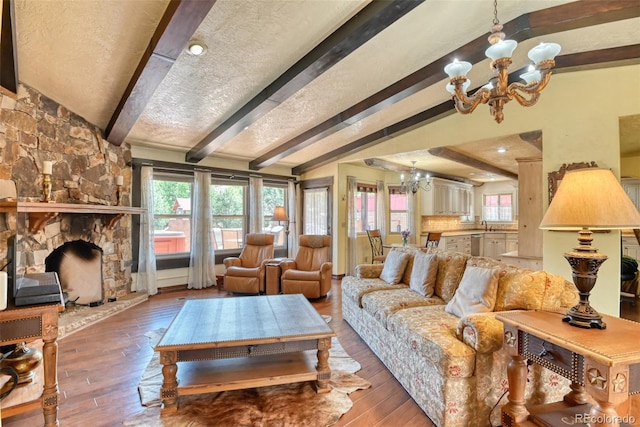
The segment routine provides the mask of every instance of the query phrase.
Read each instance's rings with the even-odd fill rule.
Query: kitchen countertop
[[[443,231],[442,237],[447,237],[467,235],[474,234],[499,233],[506,233],[513,234],[519,232],[516,230],[500,230],[486,231],[483,229],[470,229],[466,230],[448,231]],[[426,236],[428,233],[421,233],[421,236]]]

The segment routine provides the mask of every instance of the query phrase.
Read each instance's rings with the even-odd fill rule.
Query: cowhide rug
[[[338,340],[334,336],[330,352],[329,363],[332,371],[330,383],[332,391],[328,393],[317,394],[312,382],[306,382],[190,396],[181,396],[177,413],[160,415],[160,406],[159,391],[163,380],[158,352],[154,354],[141,379],[139,390],[142,404],[147,407],[144,411],[123,422],[124,427],[149,427],[154,426],[173,427],[226,426],[270,426],[331,426],[353,406],[348,394],[356,390],[368,388],[372,384],[354,374],[361,368],[359,363],[350,357],[341,346]],[[159,329],[146,333],[153,348],[165,330]]]

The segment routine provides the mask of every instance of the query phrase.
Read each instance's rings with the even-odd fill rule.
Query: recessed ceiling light
[[[504,153],[508,151],[506,148],[500,147],[502,148],[498,148],[497,151],[499,153]]]
[[[207,48],[205,44],[203,42],[195,41],[191,41],[189,44],[187,51],[190,54],[194,56],[199,56],[205,53]]]

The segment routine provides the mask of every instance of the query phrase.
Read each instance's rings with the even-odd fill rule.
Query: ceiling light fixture
[[[400,190],[402,193],[406,193],[409,191],[415,195],[419,189],[426,191],[431,191],[431,185],[430,178],[428,174],[423,179],[420,172],[416,170],[415,165],[416,161],[412,161],[412,165],[410,169],[410,179],[405,183],[405,173],[401,174],[401,186]]]
[[[202,42],[198,41],[190,41],[188,47],[187,52],[194,56],[199,56],[205,53],[207,49],[206,45]]]
[[[494,16],[492,30],[488,39],[491,45],[484,53],[491,61],[490,66],[495,75],[489,79],[489,83],[483,86],[472,95],[468,97],[466,92],[470,85],[470,81],[466,76],[473,66],[468,62],[455,60],[444,68],[450,79],[446,88],[453,96],[453,101],[458,112],[465,114],[472,113],[480,103],[489,104],[491,113],[497,122],[501,123],[504,117],[503,108],[506,103],[515,98],[520,105],[527,107],[534,105],[537,101],[540,93],[548,84],[551,74],[550,70],[555,66],[554,58],[560,52],[561,46],[555,43],[542,43],[529,51],[528,56],[536,66],[531,65],[526,73],[519,75],[526,83],[515,82],[508,85],[508,68],[512,62],[511,55],[517,46],[517,42],[512,40],[506,40],[497,16],[497,0],[494,0]]]
[[[498,153],[502,154],[507,152],[508,150],[506,148],[500,147],[502,148],[498,148],[497,151]]]

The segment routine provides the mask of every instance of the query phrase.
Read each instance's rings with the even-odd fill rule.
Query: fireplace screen
[[[61,287],[68,303],[74,303],[80,305],[98,305],[103,303],[102,249],[95,244],[81,240],[76,240],[65,243],[54,250],[45,260],[46,271],[54,271],[58,273]]]

